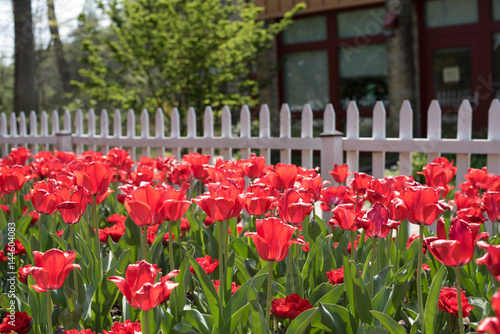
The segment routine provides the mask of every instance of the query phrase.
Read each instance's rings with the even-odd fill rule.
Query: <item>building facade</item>
[[[473,109],[473,129],[478,134],[486,127],[488,110],[491,100],[500,95],[500,0],[306,0],[307,8],[296,16],[293,24],[276,39],[274,47],[261,57],[262,63],[258,64],[259,70],[272,67],[279,70],[277,78],[264,87],[261,94],[261,102],[269,104],[273,110],[278,110],[281,103],[288,103],[292,112],[298,116],[304,104],[309,103],[319,116],[327,103],[332,103],[337,113],[337,129],[344,131],[345,113],[349,101],[356,101],[360,111],[361,128],[370,129],[372,109],[376,100],[384,101],[388,115],[387,132],[396,137],[399,126],[399,109],[403,100],[410,100],[414,109],[415,136],[425,135],[426,131],[426,110],[433,99],[438,99],[444,112],[443,126],[446,130],[443,136],[453,135],[459,105],[463,99],[469,99]],[[255,0],[256,4],[265,7],[262,18],[268,20],[277,20],[299,0]]]

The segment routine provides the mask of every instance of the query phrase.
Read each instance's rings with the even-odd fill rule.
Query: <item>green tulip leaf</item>
[[[223,328],[223,320],[221,316],[222,305],[220,305],[220,301],[217,292],[213,283],[208,276],[204,270],[200,265],[193,257],[186,253],[186,257],[190,260],[189,261],[195,272],[197,277],[200,282],[201,286],[207,300],[209,310],[213,317],[217,328]]]
[[[425,313],[423,321],[425,321],[425,329],[426,333],[434,334],[436,332],[436,328],[437,318],[438,312],[435,311],[438,309],[439,294],[441,290],[446,273],[446,268],[443,264],[434,277],[431,285],[425,306]]]
[[[302,334],[306,332],[306,331],[310,326],[313,319],[315,315],[318,311],[318,308],[313,308],[305,311],[300,314],[293,320],[291,322],[286,332],[288,334]]]
[[[406,334],[406,330],[399,324],[389,316],[381,312],[380,312],[373,310],[369,312],[371,312],[375,318],[377,318],[384,327],[388,330],[390,334]]]
[[[248,290],[248,298],[250,314],[249,315],[249,321],[252,329],[252,333],[258,334],[271,333],[266,322],[266,317],[262,308],[259,302],[258,292],[251,286]],[[267,309],[266,312],[270,312]]]
[[[357,321],[347,309],[339,305],[331,304],[326,304],[320,303],[318,309],[319,311],[316,316],[320,313],[320,321],[323,328],[331,332],[335,333],[356,334],[358,325]],[[312,326],[316,326],[316,321],[314,321]]]

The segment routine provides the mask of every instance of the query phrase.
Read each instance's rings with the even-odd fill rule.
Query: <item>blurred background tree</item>
[[[207,104],[216,109],[224,105],[232,107],[246,104],[257,105],[258,83],[252,76],[258,52],[270,44],[274,36],[290,24],[292,15],[305,5],[299,4],[280,21],[266,26],[265,22],[256,20],[261,8],[255,6],[252,1],[235,0],[231,1],[211,0],[111,0],[98,3],[109,19],[111,25],[106,28],[97,28],[82,15],[81,20],[86,23],[87,33],[90,37],[82,43],[87,54],[82,60],[86,67],[79,71],[84,80],[72,82],[80,89],[88,93],[95,104],[109,104],[115,107],[139,109],[147,108],[151,111],[159,107],[167,111],[175,106],[184,112],[191,105],[200,113]]]

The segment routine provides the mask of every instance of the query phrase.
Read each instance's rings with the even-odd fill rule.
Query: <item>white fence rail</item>
[[[470,165],[470,154],[486,154],[489,172],[500,174],[500,101],[494,100],[490,107],[488,121],[488,139],[472,139],[472,107],[466,99],[459,108],[456,139],[443,139],[441,126],[442,114],[438,101],[433,101],[428,110],[427,138],[413,138],[413,112],[408,102],[403,103],[400,112],[399,138],[386,138],[386,113],[383,103],[378,102],[373,111],[372,137],[360,137],[358,108],[354,102],[350,103],[347,110],[346,135],[336,131],[335,112],[332,105],[326,105],[323,117],[323,133],[318,137],[313,137],[313,114],[309,105],[304,106],[301,116],[301,137],[292,137],[291,114],[288,105],[284,104],[280,110],[279,137],[271,137],[271,127],[278,124],[271,124],[270,111],[266,105],[262,106],[259,113],[259,136],[251,136],[251,115],[247,106],[243,106],[240,112],[240,136],[233,136],[231,112],[227,106],[222,109],[220,135],[214,136],[214,114],[210,106],[204,110],[203,136],[197,136],[195,109],[190,108],[187,113],[187,131],[185,136],[181,136],[181,119],[178,110],[174,108],[170,115],[170,130],[167,136],[165,129],[165,117],[162,110],[157,110],[154,117],[154,135],[150,131],[150,114],[143,109],[137,125],[135,113],[130,109],[126,114],[126,134],[122,130],[122,112],[114,110],[110,134],[110,117],[105,109],[99,115],[99,133],[96,126],[96,113],[92,110],[85,114],[78,109],[73,124],[69,110],[64,111],[61,123],[58,111],[52,111],[50,118],[44,110],[39,117],[33,110],[30,114],[28,122],[24,113],[11,114],[8,122],[5,113],[0,114],[0,149],[2,157],[9,153],[10,147],[26,145],[35,153],[41,150],[55,149],[80,153],[86,150],[106,150],[116,146],[129,149],[135,160],[138,156],[149,155],[154,148],[157,155],[164,155],[166,150],[180,158],[182,148],[190,152],[200,149],[205,154],[214,155],[214,149],[218,149],[224,159],[233,158],[233,150],[240,150],[241,158],[248,158],[252,150],[257,150],[270,162],[271,150],[280,150],[280,162],[291,163],[291,150],[301,150],[301,165],[306,168],[314,168],[313,151],[320,151],[322,170],[330,171],[334,163],[341,164],[345,161],[353,172],[359,169],[359,152],[372,152],[372,175],[377,178],[385,176],[385,152],[399,153],[400,174],[412,174],[411,152],[426,152],[428,162],[444,153],[456,153],[457,181],[461,182]],[[324,179],[330,179],[329,173],[323,173]]]

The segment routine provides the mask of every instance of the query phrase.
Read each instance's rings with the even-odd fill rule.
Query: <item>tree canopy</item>
[[[298,5],[278,22],[269,24],[257,18],[261,10],[250,1],[236,0],[229,1],[213,0],[111,0],[98,3],[111,22],[112,34],[103,34],[102,30],[91,28],[94,36],[83,43],[87,54],[81,61],[87,66],[79,71],[84,80],[73,83],[88,92],[95,103],[111,102],[116,107],[153,110],[158,107],[168,110],[173,107],[184,109],[191,106],[201,110],[206,104],[217,108],[223,105],[235,106],[243,104],[256,105],[259,84],[251,74],[258,52],[270,45],[275,35],[291,23],[291,18],[296,11],[303,8],[303,4]]]

